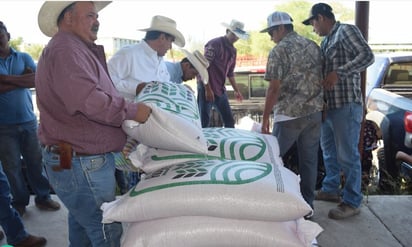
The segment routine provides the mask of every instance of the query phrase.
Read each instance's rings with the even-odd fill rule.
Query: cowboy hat
[[[202,53],[197,50],[196,50],[192,53],[184,49],[182,49],[182,50],[186,56],[189,61],[198,72],[204,83],[205,84],[209,83],[208,82],[208,73],[207,68],[209,67],[209,63],[207,59],[206,59]]]
[[[46,36],[51,37],[58,31],[57,20],[62,11],[67,7],[77,1],[46,1],[42,6],[39,11],[38,16],[38,24],[40,29]],[[97,13],[98,12],[108,5],[112,1],[92,1],[95,5]]]
[[[164,16],[157,15],[152,17],[151,24],[149,28],[141,29],[138,30],[143,31],[160,31],[171,35],[175,37],[175,39],[174,43],[180,47],[184,47],[185,45],[185,39],[181,32],[176,29],[176,23],[174,20]]]
[[[241,22],[234,19],[233,19],[230,24],[224,23],[221,24],[228,29],[233,33],[239,38],[244,40],[248,38],[249,36],[249,35],[246,31],[242,30],[244,29],[244,24]]]

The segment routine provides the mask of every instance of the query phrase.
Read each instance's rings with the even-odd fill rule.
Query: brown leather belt
[[[59,155],[61,154],[61,150],[58,145],[41,145],[43,149],[44,149],[48,152]],[[84,156],[90,156],[91,154],[82,153],[74,151],[72,151],[72,156],[74,157],[79,156],[77,157]]]

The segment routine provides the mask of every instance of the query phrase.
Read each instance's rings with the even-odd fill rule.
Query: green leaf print
[[[266,163],[262,163],[242,161],[227,161],[200,160],[196,161],[188,162],[170,166],[149,174],[132,190],[130,192],[129,196],[134,197],[148,192],[181,186],[188,186],[214,184],[235,185],[240,185],[255,182],[271,174],[272,170],[272,165]],[[145,183],[152,184],[152,186],[145,186]],[[142,189],[137,188],[142,186]]]

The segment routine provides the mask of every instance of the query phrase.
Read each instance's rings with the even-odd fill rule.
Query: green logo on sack
[[[173,113],[183,117],[189,119],[199,120],[200,118],[196,100],[193,94],[183,85],[172,83],[167,83],[153,82],[148,84],[137,97],[137,102],[155,103],[158,107],[162,109]]]
[[[147,175],[140,185],[143,187],[146,180],[150,184],[151,180],[163,178],[165,182],[156,184],[156,185],[144,188],[140,190],[136,190],[139,184],[135,186],[133,190],[131,190],[129,196],[133,197],[145,193],[158,190],[181,186],[213,184],[238,185],[252,183],[265,177],[272,172],[272,165],[265,163],[254,163],[243,161],[223,161],[219,160],[215,161],[211,160],[203,160],[199,161],[187,162],[163,168]]]
[[[153,161],[184,159],[216,159],[239,160],[257,161],[263,157],[267,151],[268,147],[264,139],[250,132],[246,132],[235,129],[223,128],[205,128],[203,131],[204,135],[208,142],[209,146],[214,145],[218,148],[208,151],[207,155],[201,154],[182,153],[178,154],[160,156],[162,155],[154,155],[150,157]]]

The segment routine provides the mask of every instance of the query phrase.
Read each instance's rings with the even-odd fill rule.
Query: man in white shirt
[[[185,44],[185,39],[181,32],[176,29],[176,22],[168,17],[156,15],[152,17],[151,24],[149,28],[139,30],[147,32],[144,39],[136,45],[128,46],[121,49],[108,61],[108,70],[112,80],[116,88],[125,99],[130,101],[134,101],[137,94],[144,88],[145,84],[152,81],[165,82],[170,82],[170,76],[163,58],[168,50],[172,48],[172,42],[178,46],[183,47]],[[129,172],[127,179],[127,187],[130,188],[139,182],[141,176],[136,172]],[[136,141],[128,137],[127,143],[125,148],[133,149],[137,145]],[[122,171],[117,170],[117,175],[121,176]],[[118,181],[122,181],[120,176]]]
[[[108,67],[109,73],[117,90],[127,99],[133,101],[137,95],[147,82],[155,81],[166,82],[170,82],[170,76],[163,58],[167,51],[172,48],[172,42],[182,48],[185,44],[185,39],[181,32],[176,29],[176,22],[167,17],[157,15],[153,17],[149,28],[139,30],[146,31],[146,35],[142,41],[135,45],[122,48],[108,61]]]

